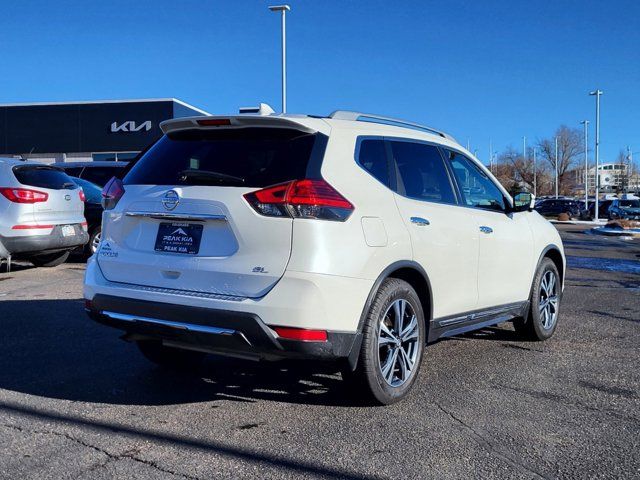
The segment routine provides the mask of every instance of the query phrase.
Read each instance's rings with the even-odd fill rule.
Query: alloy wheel
[[[379,368],[384,379],[391,387],[399,387],[410,379],[416,367],[416,363],[419,352],[419,326],[417,317],[411,304],[406,299],[397,299],[390,304],[380,321],[378,336]]]
[[[100,243],[101,237],[101,232],[98,232],[92,239],[91,243],[90,248],[92,254],[95,254],[98,249]]]
[[[540,288],[540,295],[539,306],[540,318],[542,326],[545,330],[550,330],[555,325],[558,315],[559,298],[558,297],[558,284],[556,275],[553,271],[547,270],[542,277]]]

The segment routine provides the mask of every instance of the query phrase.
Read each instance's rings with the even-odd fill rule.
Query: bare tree
[[[543,139],[538,141],[538,147],[540,151],[541,158],[547,161],[551,168],[551,175],[555,177],[555,138],[558,138],[558,174],[559,192],[562,194],[570,193],[570,188],[571,180],[567,174],[573,165],[581,158],[584,153],[584,146],[583,133],[578,129],[570,128],[565,125],[561,125],[558,129],[555,134],[551,139]]]

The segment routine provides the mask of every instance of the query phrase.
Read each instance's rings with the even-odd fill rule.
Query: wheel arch
[[[548,258],[553,261],[557,268],[560,275],[561,288],[564,288],[564,281],[565,269],[564,258],[559,247],[554,244],[550,244],[545,247],[542,252],[538,260],[534,274],[534,278],[537,271],[538,267],[544,258]]]
[[[425,318],[426,338],[428,338],[429,329],[433,315],[433,301],[431,283],[427,273],[417,262],[410,260],[402,260],[393,263],[385,268],[376,279],[371,289],[364,306],[360,317],[357,329],[357,334],[352,346],[348,359],[349,365],[352,370],[356,369],[360,349],[362,341],[362,332],[363,326],[372,303],[383,281],[388,278],[395,278],[403,280],[410,284],[416,291],[422,305]]]

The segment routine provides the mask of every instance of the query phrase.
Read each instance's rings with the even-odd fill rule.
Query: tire
[[[343,380],[356,388],[358,392],[368,404],[388,405],[403,399],[410,391],[418,375],[426,341],[426,329],[422,305],[414,289],[406,281],[390,278],[383,281],[372,303],[363,326],[363,340],[355,372],[342,371]],[[397,330],[404,331],[403,340],[397,337]],[[402,319],[401,327],[397,322],[398,317]]]
[[[68,258],[70,254],[70,251],[65,251],[63,252],[59,252],[34,256],[29,258],[29,261],[37,267],[54,267],[65,263]]]
[[[102,227],[98,226],[91,232],[88,243],[84,246],[84,252],[87,257],[89,257],[96,253],[100,241],[101,233],[101,228]]]
[[[201,352],[164,346],[160,341],[147,340],[136,342],[139,349],[146,359],[164,368],[180,368],[197,366],[204,358],[207,355],[203,352]]]
[[[514,324],[516,331],[524,340],[543,341],[552,337],[556,329],[562,295],[561,284],[561,278],[554,262],[548,258],[544,258],[536,271],[531,292],[529,312],[527,318],[515,319]],[[548,298],[555,298],[555,301],[547,301]]]

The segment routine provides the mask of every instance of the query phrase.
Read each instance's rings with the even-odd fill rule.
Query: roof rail
[[[457,143],[453,137],[446,133],[433,128],[399,119],[372,114],[352,111],[336,110],[329,115],[329,118],[334,119],[341,120],[362,121],[409,128],[428,132],[442,137]]]

